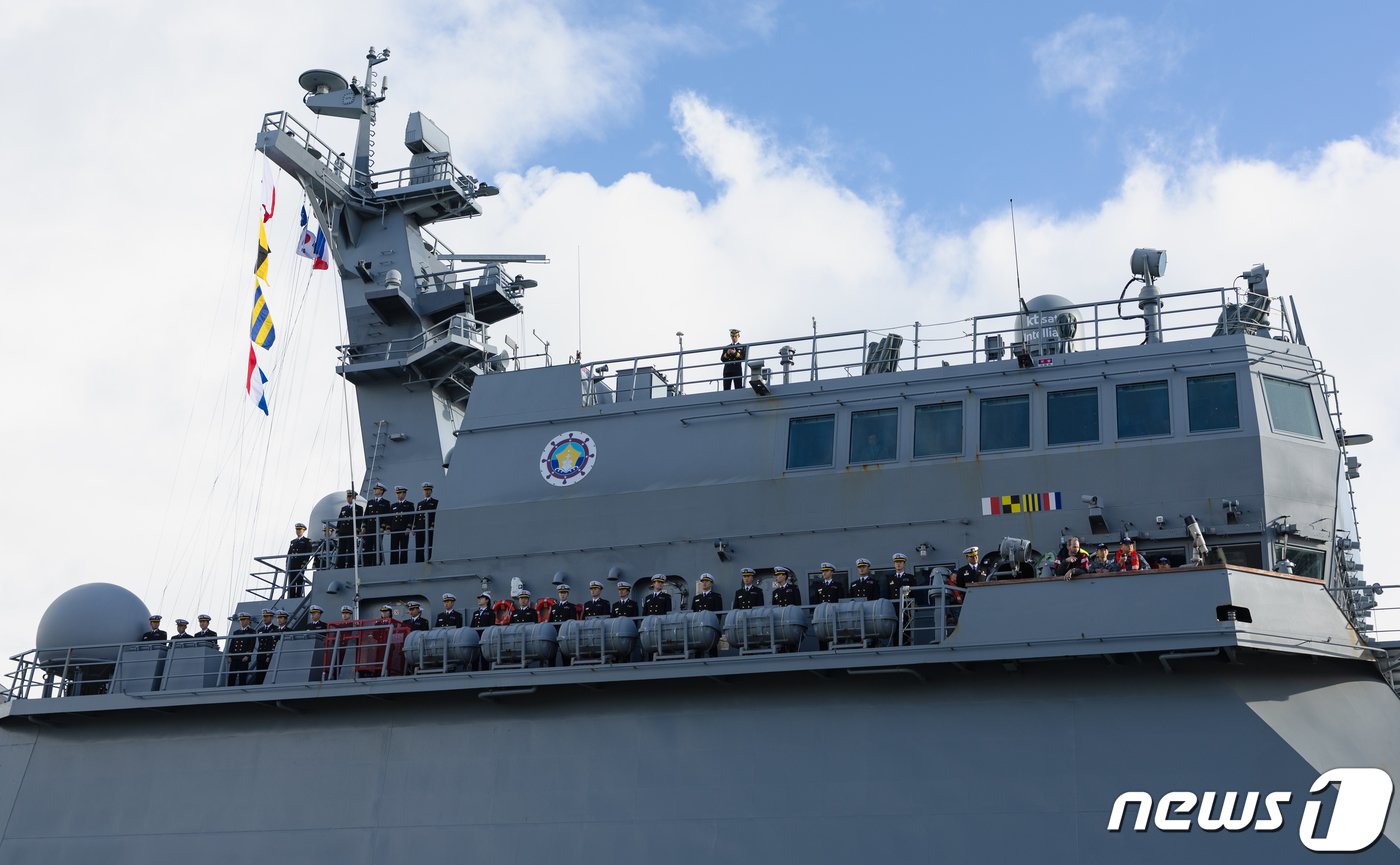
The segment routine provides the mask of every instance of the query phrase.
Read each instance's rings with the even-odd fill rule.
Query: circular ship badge
[[[594,467],[597,457],[596,444],[588,435],[577,431],[569,431],[554,438],[547,444],[541,455],[540,470],[545,481],[556,486],[565,486],[582,480]]]

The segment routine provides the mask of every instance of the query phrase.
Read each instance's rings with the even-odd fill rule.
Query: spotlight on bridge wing
[[[1099,497],[1095,495],[1081,495],[1081,501],[1088,505],[1088,518],[1092,534],[1104,534],[1109,532]]]
[[[764,377],[763,362],[762,360],[749,361],[750,373],[750,385],[754,392],[760,396],[767,396],[770,392],[768,385]]]

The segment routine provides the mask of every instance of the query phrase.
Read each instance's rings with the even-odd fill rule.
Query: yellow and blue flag
[[[270,348],[275,340],[275,330],[261,286],[255,284],[255,289],[251,320],[250,337],[253,343],[265,349]]]
[[[259,244],[255,260],[254,275],[266,285],[268,274],[268,262],[270,255],[270,249],[266,236],[265,223],[259,222]]]

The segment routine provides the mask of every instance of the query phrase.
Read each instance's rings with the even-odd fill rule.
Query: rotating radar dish
[[[298,83],[307,93],[314,94],[327,93],[346,89],[348,84],[345,78],[334,71],[322,69],[311,69],[301,74],[298,79]]]

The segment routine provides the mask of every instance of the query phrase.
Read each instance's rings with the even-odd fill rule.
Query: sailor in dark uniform
[[[528,590],[522,589],[517,592],[517,606],[512,612],[511,623],[538,623],[538,614],[535,608],[530,604],[531,596]]]
[[[431,557],[435,523],[435,511],[438,506],[438,500],[432,496],[433,490],[433,485],[426,482],[422,484],[423,498],[417,503],[415,524],[417,549],[416,556],[416,561],[421,563]]]
[[[309,620],[303,628],[308,631],[323,631],[328,628],[328,624],[321,619],[324,612],[323,608],[317,605],[312,605],[309,609]]]
[[[862,598],[866,600],[878,600],[881,596],[881,590],[879,584],[870,573],[871,562],[867,559],[862,557],[857,559],[856,563],[857,575],[857,580],[851,589],[851,598]]]
[[[229,686],[241,686],[251,683],[250,670],[254,640],[251,635],[257,633],[251,625],[251,616],[245,612],[238,616],[239,627],[231,632],[232,636],[228,644],[228,667],[229,673],[228,682]]]
[[[702,573],[699,578],[699,591],[693,600],[691,606],[692,611],[698,612],[700,611],[719,612],[723,610],[722,598],[718,593],[713,591],[713,576],[708,573]]]
[[[584,618],[610,617],[612,612],[611,605],[601,594],[604,587],[602,582],[594,580],[589,583],[590,599],[583,604]]]
[[[263,684],[267,671],[270,667],[271,655],[278,642],[277,627],[273,622],[273,610],[264,608],[261,612],[261,624],[255,629],[258,636],[256,643],[257,652],[254,659],[251,683],[257,685]]]
[[[723,390],[727,391],[732,388],[743,389],[744,385],[742,376],[744,362],[747,358],[747,347],[739,342],[740,333],[739,329],[730,329],[731,344],[723,349],[721,353],[721,359],[723,363]]]
[[[309,609],[309,619],[303,627],[304,631],[321,633],[320,639],[316,641],[317,650],[313,655],[313,670],[311,676],[312,681],[320,681],[329,678],[330,662],[330,653],[326,651],[329,641],[326,633],[329,624],[322,620],[323,608],[317,605],[312,605]]]
[[[672,612],[672,600],[670,594],[665,591],[666,577],[657,573],[652,579],[653,590],[644,600],[642,612],[644,616],[663,615]]]
[[[693,599],[691,605],[691,611],[696,612],[706,611],[718,614],[723,610],[722,596],[713,590],[713,576],[708,573],[702,573],[698,579],[699,591]],[[707,657],[717,657],[719,646],[717,640],[704,655]]]
[[[455,610],[455,595],[448,593],[444,593],[441,598],[445,609],[437,615],[434,626],[439,628],[448,627],[459,628],[463,626],[464,621],[462,612]]]
[[[483,591],[477,597],[479,607],[472,614],[470,621],[470,626],[480,631],[485,628],[493,626],[496,621],[496,615],[492,607],[492,599],[489,593]]]
[[[902,553],[897,553],[892,556],[894,571],[887,579],[893,593],[893,598],[902,611],[900,645],[909,645],[912,633],[913,609],[919,604],[912,588],[917,585],[917,579],[912,572],[906,571],[907,557]]]
[[[306,583],[305,572],[315,548],[314,544],[306,535],[307,526],[299,522],[294,525],[295,535],[288,546],[286,567],[288,578],[286,595],[290,598],[299,598],[303,596]]]
[[[639,614],[636,601],[630,597],[631,584],[619,579],[617,588],[619,595],[619,600],[612,605],[612,617],[619,617],[636,618]]]
[[[201,614],[196,618],[201,627],[199,631],[194,634],[195,637],[205,640],[207,645],[212,648],[217,648],[217,633],[209,628],[211,618],[209,614]]]
[[[569,601],[570,587],[566,584],[560,584],[557,588],[558,602],[550,612],[550,621],[556,623],[581,618],[579,606]]]
[[[766,605],[762,589],[754,583],[755,573],[754,569],[746,567],[740,571],[742,584],[736,591],[733,606],[735,610],[755,608]]]
[[[404,564],[408,562],[411,532],[416,522],[414,503],[406,500],[407,487],[399,485],[395,487],[395,500],[389,504],[391,516],[387,521],[390,535],[390,564]]]
[[[801,606],[800,590],[796,586],[788,582],[790,572],[788,568],[778,565],[774,570],[774,585],[772,591],[772,605],[777,606]]]
[[[377,481],[372,488],[374,495],[365,506],[366,526],[362,537],[363,565],[367,567],[378,566],[382,561],[379,551],[381,534],[388,526],[388,520],[384,518],[391,512],[390,503],[383,497],[386,487]]]
[[[167,634],[164,630],[160,629],[160,625],[162,617],[158,615],[152,615],[149,619],[150,629],[141,636],[140,641],[163,641],[167,639]]]
[[[336,566],[335,557],[336,551],[335,530],[333,526],[326,524],[322,524],[322,539],[316,542],[314,547],[312,567],[318,570],[329,569]]]
[[[177,633],[170,638],[173,639],[192,639],[193,635],[187,632],[189,621],[184,618],[177,618],[176,622],[177,628]]]
[[[430,630],[431,625],[426,618],[421,615],[421,606],[416,600],[408,603],[407,608],[409,615],[405,622],[412,630],[419,631],[425,631]]]
[[[815,603],[834,603],[844,598],[845,594],[844,588],[835,580],[835,566],[829,562],[823,562],[820,566],[822,581],[817,585]]]
[[[337,551],[336,568],[352,568],[355,564],[355,558],[357,535],[363,533],[363,524],[364,507],[356,503],[357,492],[352,489],[346,489],[347,503],[340,508],[336,525],[336,545]]]
[[[954,584],[959,588],[966,588],[970,583],[986,581],[988,569],[979,563],[980,549],[976,546],[970,546],[963,551],[966,560],[965,564],[956,570],[954,574]]]

